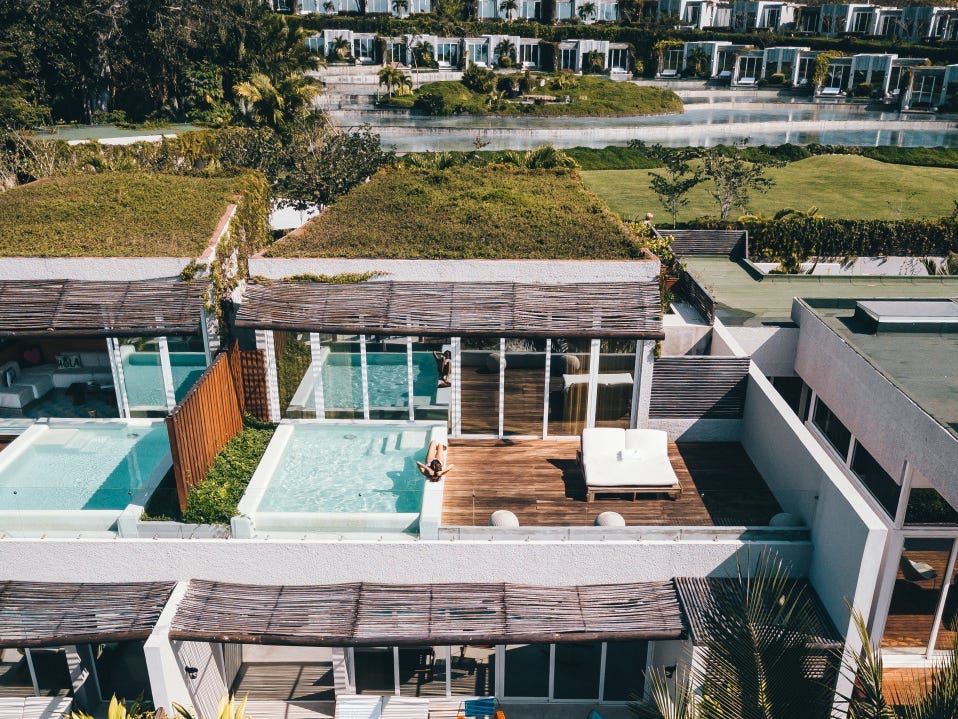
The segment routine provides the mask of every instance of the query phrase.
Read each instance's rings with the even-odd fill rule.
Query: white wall
[[[800,329],[791,327],[737,327],[725,327],[725,331],[735,339],[738,344],[767,377],[794,376],[794,362]]]
[[[741,541],[505,542],[460,541],[350,542],[231,540],[128,539],[118,540],[78,539],[11,539],[0,539],[0,561],[4,579],[30,581],[110,582],[202,579],[261,584],[316,584],[360,581],[394,583],[509,582],[545,585],[565,585],[668,580],[678,576],[734,572],[736,552],[744,546]],[[773,544],[793,564],[796,574],[803,575],[809,566],[810,546],[802,541]]]
[[[338,258],[318,259],[250,258],[250,274],[279,279],[300,274],[320,274],[361,273],[373,271],[388,273],[379,280],[453,282],[498,281],[509,282],[536,282],[552,284],[575,282],[617,282],[654,280],[659,276],[660,264],[658,260],[615,261],[593,260],[447,260],[346,259]]]
[[[878,371],[861,355],[852,348],[804,304],[797,302],[793,306],[793,318],[801,327],[795,364],[796,372],[896,481],[900,481],[903,465],[906,459],[953,505],[958,506],[958,484],[955,480],[958,463],[958,440]],[[902,350],[907,352],[907,336],[902,336]]]
[[[66,279],[95,281],[110,280],[137,281],[159,279],[177,278],[182,270],[189,264],[192,258],[158,257],[136,258],[59,258],[25,257],[23,258],[0,258],[0,277],[7,280],[53,280]]]

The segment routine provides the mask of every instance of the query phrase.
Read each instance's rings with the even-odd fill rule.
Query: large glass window
[[[519,61],[522,65],[530,67],[537,67],[539,64],[539,44],[521,43],[519,46]]]
[[[627,49],[621,48],[609,50],[609,68],[614,71],[627,71],[629,68],[629,54]]]
[[[544,397],[545,365],[546,359],[545,342],[522,339],[506,339],[505,395],[504,416],[504,434],[538,435],[542,434],[542,422],[544,407]]]
[[[858,477],[883,508],[889,516],[894,518],[896,514],[901,490],[900,486],[878,463],[865,447],[856,442],[854,449],[851,469]]]
[[[285,331],[274,331],[273,335],[280,409],[281,418],[315,418],[315,408],[313,388],[312,359],[308,334]]]
[[[406,337],[378,337],[368,336],[366,340],[367,384],[371,419],[408,419],[410,399],[409,382],[410,359]],[[432,401],[437,387],[437,373],[435,361],[431,353],[413,351],[412,358],[413,395],[423,401]]]
[[[554,699],[572,699],[593,700],[598,699],[601,663],[601,643],[555,644],[554,673]]]
[[[499,357],[500,343],[499,338],[462,338],[460,403],[462,417],[461,422],[463,434],[498,434],[499,426]]]
[[[469,61],[477,65],[486,66],[489,64],[489,47],[487,43],[481,42],[477,43],[470,43],[466,46],[469,53]]]
[[[925,649],[929,643],[952,545],[952,539],[929,539],[907,538],[901,555],[884,634],[881,645],[888,648]]]
[[[527,644],[505,646],[505,655],[504,668],[505,674],[504,693],[505,697],[524,698],[548,698],[551,648],[549,644]]]
[[[851,436],[850,432],[819,398],[815,404],[813,422],[822,432],[842,457],[847,457]]]
[[[958,512],[940,494],[919,471],[914,470],[912,475],[910,491],[904,521],[905,525],[949,525],[958,524]]]
[[[360,344],[357,337],[349,337],[322,334],[320,338],[321,346],[321,354],[320,358],[326,419],[354,419],[363,417],[363,393]]]
[[[398,647],[400,695],[423,697],[446,696],[446,678],[448,666],[449,647],[418,646],[420,647]]]
[[[577,68],[577,52],[575,48],[562,48],[560,51],[560,70],[568,70],[575,71]]]
[[[437,43],[436,50],[436,59],[440,66],[449,67],[457,66],[459,62],[459,42],[453,43],[446,42],[444,43]]]
[[[393,647],[354,647],[355,686],[357,694],[370,694],[391,695],[395,693],[394,654]]]
[[[207,366],[207,357],[201,335],[197,334],[189,336],[168,338],[168,344],[174,388],[175,399],[177,402],[181,401],[203,373]]]
[[[630,701],[642,696],[644,688],[644,676],[648,653],[648,642],[609,642],[606,647],[606,657],[603,701]]]
[[[165,385],[161,365],[158,338],[151,338],[132,337],[119,339],[119,351],[123,372],[127,400],[131,416],[164,416],[168,410]],[[105,388],[101,382],[100,387]]]
[[[375,42],[374,38],[354,38],[354,56],[357,60],[368,62],[374,60],[374,50]]]
[[[588,408],[588,378],[590,363],[590,340],[580,338],[552,339],[552,355],[548,427],[550,436],[572,436],[580,434],[586,423]]]
[[[462,645],[452,648],[450,671],[451,692],[453,696],[491,696],[495,694],[495,647],[491,645]]]
[[[23,697],[35,695],[29,662],[32,662],[33,672],[37,679],[38,696],[51,697],[66,697],[72,694],[70,675],[64,652],[59,649],[38,649],[28,650],[13,648],[2,648],[0,652],[0,696],[19,696]]]
[[[600,347],[599,368],[596,391],[596,405],[595,426],[629,428],[631,419],[631,409],[634,385],[634,376],[636,340],[615,339],[617,340],[603,340]]]

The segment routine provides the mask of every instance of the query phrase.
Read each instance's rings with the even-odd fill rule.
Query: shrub
[[[853,87],[852,94],[855,97],[864,98],[871,97],[874,93],[874,89],[872,83],[862,82],[863,83],[858,83]]]
[[[186,509],[183,514],[183,521],[189,523],[228,524],[237,511],[237,506],[275,430],[273,425],[247,421],[243,430],[226,444],[215,457],[205,480],[193,488],[188,495]]]
[[[413,106],[429,115],[447,115],[465,112],[476,107],[475,96],[462,82],[441,82],[427,83],[421,87]]]
[[[786,77],[783,73],[773,73],[769,78],[769,84],[774,85],[782,85],[785,83]]]
[[[468,68],[462,75],[461,83],[472,92],[486,94],[494,90],[496,79],[495,73],[491,70],[486,68],[482,68],[471,62]]]

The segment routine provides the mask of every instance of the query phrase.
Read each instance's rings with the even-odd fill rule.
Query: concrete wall
[[[26,257],[22,258],[0,258],[0,277],[7,280],[52,280],[63,279],[101,281],[107,279],[129,281],[176,278],[189,263],[192,258],[174,258],[162,257],[140,258],[59,258]]]
[[[833,462],[754,364],[749,372],[749,383],[741,442],[783,509],[800,517],[810,529],[814,548],[808,576],[840,631],[850,632],[850,616],[846,602],[852,602],[868,615],[877,587],[887,533],[885,525],[852,486],[849,480]]]
[[[794,362],[799,334],[798,328],[784,327],[725,327],[726,332],[734,338],[738,344],[767,377],[794,376]]]
[[[380,280],[406,281],[463,282],[486,281],[521,282],[538,282],[542,283],[650,281],[658,277],[660,269],[659,260],[618,261],[584,260],[415,260],[320,258],[316,259],[250,258],[250,274],[279,279],[300,274],[327,274],[378,272],[386,273]]]
[[[801,327],[795,364],[796,372],[896,481],[900,480],[906,458],[952,505],[958,506],[958,485],[954,481],[958,464],[958,440],[877,370],[802,303],[796,302],[793,307],[793,318]],[[903,338],[903,349],[908,339]]]
[[[548,585],[565,585],[667,580],[679,576],[734,572],[736,552],[746,545],[739,541],[525,542],[349,542],[232,540],[188,540],[0,539],[0,562],[5,580],[107,582],[202,579],[265,584],[316,584],[360,581],[394,583],[509,582]],[[771,544],[793,564],[796,574],[804,574],[810,563],[810,546],[802,541]]]

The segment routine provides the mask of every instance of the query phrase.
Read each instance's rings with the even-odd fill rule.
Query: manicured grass
[[[299,231],[271,246],[268,256],[286,257],[465,258],[639,258],[640,251],[630,232],[595,195],[585,190],[576,172],[556,170],[523,170],[493,165],[482,167],[457,167],[441,171],[434,171],[397,168],[380,172],[369,182],[355,188]]]
[[[828,155],[813,157],[770,170],[769,174],[777,183],[767,194],[754,196],[750,211],[771,216],[783,208],[807,209],[814,206],[826,217],[856,219],[938,218],[950,214],[958,194],[958,170],[889,164],[858,156]],[[582,173],[585,184],[606,200],[614,211],[627,218],[641,217],[648,211],[655,213],[659,225],[666,226],[670,218],[649,186],[649,170],[609,170]],[[717,204],[708,193],[707,181],[690,193],[690,204],[679,212],[679,221],[687,221],[700,217],[718,215]],[[742,212],[736,207],[730,214],[731,219]]]
[[[197,257],[206,247],[237,186],[238,180],[231,178],[206,178],[148,173],[106,172],[92,175],[80,175],[46,179],[0,193],[0,256],[92,257]]]
[[[446,109],[444,113],[550,116],[638,116],[683,112],[683,105],[679,97],[672,90],[650,87],[640,87],[629,82],[617,82],[602,77],[588,76],[577,77],[566,81],[575,85],[559,88],[549,76],[533,75],[538,79],[545,79],[545,86],[532,89],[530,94],[560,97],[569,96],[572,102],[537,105],[508,101],[494,113],[490,111],[486,95],[473,92],[458,81],[442,81],[423,84],[413,96],[397,98],[394,104],[400,107],[412,107],[417,96],[430,92],[441,94]]]

